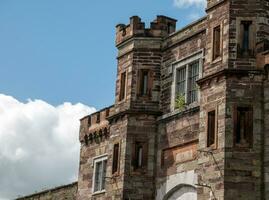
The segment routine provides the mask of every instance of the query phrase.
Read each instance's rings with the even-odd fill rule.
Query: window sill
[[[179,116],[183,116],[189,113],[196,112],[198,112],[200,110],[200,106],[199,106],[198,102],[194,102],[194,103],[188,105],[183,109],[176,109],[172,111],[169,113],[165,114],[158,118],[158,121],[167,120],[174,117]]]
[[[92,194],[92,196],[96,195],[100,195],[105,193],[107,191],[105,190],[100,190],[102,191],[97,191]]]
[[[133,175],[137,175],[146,174],[147,172],[148,171],[144,168],[141,168],[137,169],[132,169],[134,170],[130,173]]]
[[[222,61],[222,57],[219,56],[217,57],[214,59],[213,59],[211,64],[214,64],[219,62]]]
[[[138,95],[137,98],[137,100],[147,101],[151,99],[150,95]]]
[[[240,152],[251,152],[253,148],[252,146],[244,146],[236,144],[234,146],[234,150]]]

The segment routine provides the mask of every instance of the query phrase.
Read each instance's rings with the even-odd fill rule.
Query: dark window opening
[[[96,123],[100,123],[100,112],[98,112],[96,116]]]
[[[168,33],[169,34],[173,33],[175,31],[175,27],[172,23],[168,23],[167,25],[167,29]]]
[[[119,147],[119,143],[118,143],[114,145],[113,153],[113,157],[112,170],[112,174],[116,173],[118,171],[119,163],[119,149],[120,151]]]
[[[237,107],[236,109],[235,118],[235,122],[234,120],[235,126],[235,142],[236,146],[243,147],[250,147],[252,143],[252,136],[253,122],[253,118],[252,120],[253,115],[252,108],[248,107]]]
[[[141,70],[140,77],[140,96],[144,96],[148,95],[149,91],[149,71],[147,70]]]
[[[106,117],[108,117],[110,113],[110,109],[108,109],[110,108],[106,109]]]
[[[240,27],[241,33],[241,39],[240,44],[241,42],[240,47],[241,47],[240,52],[242,56],[249,56],[251,54],[250,37],[250,29],[252,22],[253,21],[241,21],[241,29]]]
[[[133,165],[135,170],[143,168],[146,166],[147,158],[146,143],[144,142],[136,142],[134,147],[133,160]]]
[[[120,101],[124,99],[125,97],[126,83],[126,72],[124,72],[121,74],[120,83],[120,94],[119,99]]]
[[[221,52],[221,31],[220,26],[218,26],[214,28],[213,33],[213,60],[214,60],[220,56]]]
[[[91,125],[91,116],[89,116],[88,119],[88,127],[92,126]]]
[[[212,111],[208,113],[208,121],[207,128],[208,126],[207,133],[207,147],[209,147],[215,144],[215,140],[216,134],[215,132],[216,128],[216,115],[215,111]]]

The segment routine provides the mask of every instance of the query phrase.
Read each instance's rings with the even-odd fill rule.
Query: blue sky
[[[58,105],[65,101],[74,103],[78,102],[95,107],[99,109],[114,103],[116,68],[116,57],[117,51],[115,47],[115,25],[119,23],[128,23],[131,15],[139,15],[147,24],[154,19],[156,15],[166,15],[178,19],[178,28],[183,26],[204,15],[202,0],[181,0],[177,1],[171,0],[111,0],[106,2],[96,0],[0,0],[0,92],[12,96],[21,101],[29,99],[41,99],[54,105]]]
[[[204,0],[109,0],[105,1],[95,0],[0,0],[0,138],[0,200],[13,199],[19,195],[24,195],[76,181],[78,173],[80,145],[78,139],[79,119],[103,107],[108,106],[114,103],[116,69],[115,26],[119,23],[129,23],[129,16],[138,15],[148,24],[158,15],[166,15],[178,19],[178,28],[179,28],[204,15]]]

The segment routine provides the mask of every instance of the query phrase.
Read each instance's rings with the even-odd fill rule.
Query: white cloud
[[[178,7],[179,8],[186,8],[191,6],[204,7],[206,4],[206,0],[174,0],[174,6]]]
[[[29,194],[35,191],[60,185],[70,183],[77,179],[79,160],[79,143],[78,139],[79,125],[79,119],[84,116],[90,114],[96,110],[80,103],[75,104],[67,103],[55,107],[41,100],[29,100],[26,103],[20,102],[13,97],[0,94],[0,187],[0,199],[11,199],[21,195]]]

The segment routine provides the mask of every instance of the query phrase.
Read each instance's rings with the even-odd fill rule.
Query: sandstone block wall
[[[74,183],[67,185],[62,186],[47,190],[41,192],[35,193],[31,195],[15,199],[18,200],[76,200],[77,189],[78,187],[77,182],[74,182]]]

